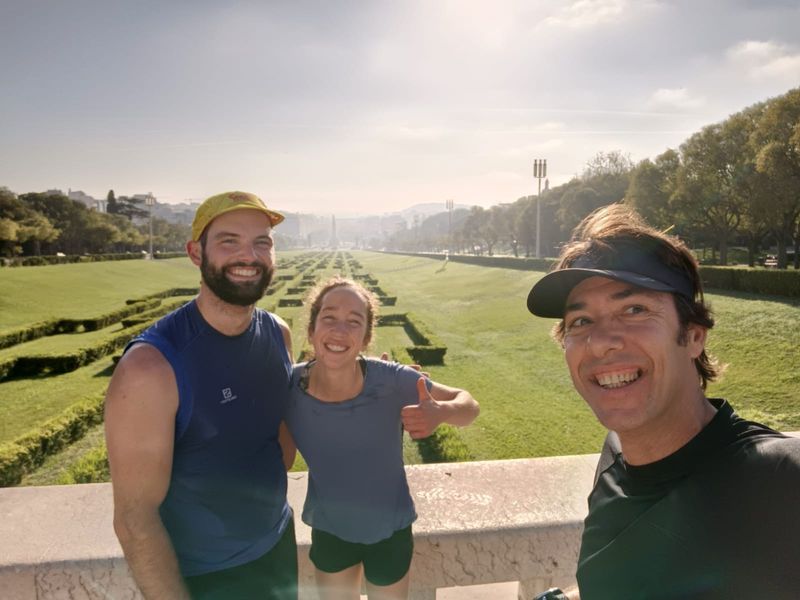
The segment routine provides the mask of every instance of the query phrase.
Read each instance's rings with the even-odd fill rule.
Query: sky
[[[546,159],[550,186],[567,183],[599,152],[621,151],[637,162],[677,147],[693,133],[744,108],[800,85],[800,3],[796,0],[663,1],[659,0],[393,0],[389,1],[99,0],[3,0],[0,6],[0,185],[19,193],[52,189],[81,190],[97,198],[152,192],[160,202],[191,202],[231,188],[257,192],[270,206],[284,211],[340,215],[393,212],[423,202],[492,206],[538,192],[532,166],[534,159]]]

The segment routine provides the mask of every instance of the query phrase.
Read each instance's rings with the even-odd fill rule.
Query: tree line
[[[793,252],[795,269],[800,265],[800,87],[781,96],[753,105],[690,136],[677,150],[671,148],[653,159],[646,159],[636,164],[620,151],[601,153],[588,162],[584,171],[565,184],[543,191],[540,197],[529,196],[485,209],[479,206],[436,215],[405,231],[397,232],[388,240],[388,248],[402,250],[444,250],[492,254],[499,251],[531,257],[536,247],[537,199],[541,221],[539,245],[544,256],[556,256],[576,224],[594,209],[616,202],[627,202],[637,209],[652,225],[680,236],[693,248],[710,248],[713,254],[706,262],[724,265],[729,263],[729,249],[734,246],[746,248],[747,261],[752,267],[762,252],[776,246],[778,268],[787,268],[787,256]]]
[[[58,192],[15,194],[6,187],[0,187],[0,256],[4,257],[67,254],[93,254],[139,252],[149,249],[150,239],[149,211],[143,207],[143,200],[123,196],[116,198],[113,190],[109,191],[106,202],[107,213],[99,212]],[[152,220],[153,248],[161,252],[181,251],[190,235],[188,225],[173,224],[154,216]]]

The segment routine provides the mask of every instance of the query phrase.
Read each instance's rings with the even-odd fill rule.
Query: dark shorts
[[[185,581],[193,600],[297,600],[297,549],[293,519],[291,519],[278,543],[268,552],[260,558],[240,566],[192,577],[186,577]]]
[[[364,573],[367,580],[374,585],[385,586],[396,583],[408,572],[413,554],[413,540],[412,529],[410,524],[407,528],[397,531],[390,537],[373,544],[352,543],[326,532],[312,528],[312,544],[309,557],[318,570],[330,573],[335,573],[351,567],[360,563],[364,564]]]

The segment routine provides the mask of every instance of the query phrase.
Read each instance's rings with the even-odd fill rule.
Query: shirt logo
[[[234,395],[231,388],[225,388],[221,390],[224,399],[220,401],[220,404],[226,404],[238,398]]]

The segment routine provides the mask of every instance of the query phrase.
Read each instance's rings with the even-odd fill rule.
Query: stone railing
[[[459,598],[466,595],[465,586],[519,581],[517,597],[527,599],[552,584],[565,585],[573,582],[583,517],[598,455],[413,466],[406,468],[420,519],[414,524],[415,550],[411,577],[412,599],[431,600],[437,597]],[[51,600],[141,599],[114,535],[112,525],[112,497],[110,484],[0,489],[0,596],[5,600]],[[313,569],[308,557],[311,530],[299,520],[307,481],[306,473],[289,473],[289,500],[295,510],[299,551],[301,600],[314,600]],[[494,591],[483,597],[500,598]]]

